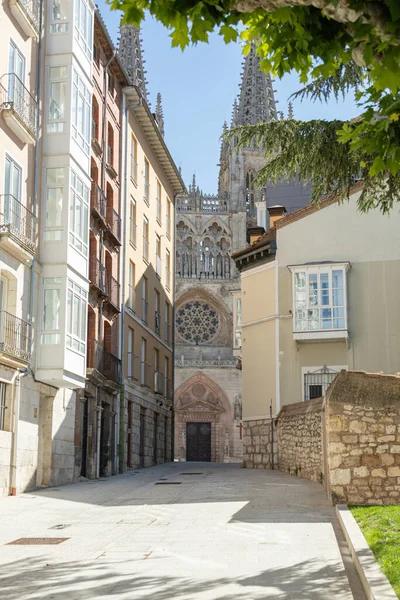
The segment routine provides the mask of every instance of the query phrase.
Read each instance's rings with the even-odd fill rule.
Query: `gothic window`
[[[220,319],[216,310],[206,302],[198,301],[191,301],[186,303],[177,311],[176,324],[178,335],[186,342],[198,344],[209,344],[217,335],[220,328]]]

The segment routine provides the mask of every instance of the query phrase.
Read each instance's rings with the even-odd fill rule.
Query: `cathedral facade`
[[[247,227],[257,224],[257,207],[265,204],[265,194],[253,188],[253,180],[264,160],[262,151],[254,146],[238,151],[235,140],[228,143],[223,141],[221,147],[218,195],[205,195],[197,185],[194,177],[187,194],[176,199],[176,298],[175,323],[175,458],[179,460],[225,462],[240,462],[242,457],[242,426],[241,415],[242,391],[241,370],[235,356],[241,345],[241,310],[240,277],[231,258],[232,253],[246,245]],[[244,60],[239,98],[233,105],[232,126],[258,123],[277,118],[276,104],[270,76],[260,71],[258,58],[253,48]]]

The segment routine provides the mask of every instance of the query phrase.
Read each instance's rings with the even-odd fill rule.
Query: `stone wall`
[[[342,371],[328,391],[326,398],[326,414],[327,442],[329,469],[329,492],[334,502],[344,502],[360,504],[387,504],[400,502],[400,377]]]
[[[270,419],[256,419],[254,420],[243,420],[243,464],[244,468],[258,468],[271,469],[276,460],[273,456],[272,449],[277,456],[277,446],[272,444],[272,424]]]
[[[324,474],[322,443],[322,423],[323,413],[322,409],[323,399],[319,398],[313,400],[293,405],[284,406],[280,412],[276,421],[276,437],[279,450],[278,461],[278,467],[281,471],[315,481],[323,482]]]

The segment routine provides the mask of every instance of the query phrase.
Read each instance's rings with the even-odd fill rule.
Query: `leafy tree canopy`
[[[296,95],[316,100],[353,92],[360,106],[361,118],[350,122],[337,122],[313,121],[309,124],[298,121],[284,121],[258,125],[256,130],[241,128],[234,133],[242,144],[249,141],[249,130],[261,143],[275,134],[281,145],[274,144],[275,154],[269,157],[274,167],[267,165],[259,177],[260,184],[268,174],[278,178],[289,173],[287,150],[291,147],[290,161],[293,169],[301,167],[303,157],[309,152],[308,161],[312,158],[314,183],[321,178],[325,183],[325,190],[337,190],[341,199],[348,194],[349,167],[355,168],[352,176],[361,172],[367,189],[361,202],[362,208],[367,209],[377,203],[370,194],[382,187],[378,203],[383,211],[388,211],[396,201],[400,182],[400,0],[204,0],[197,2],[190,0],[109,0],[112,8],[124,11],[124,21],[138,25],[147,10],[171,30],[172,45],[184,48],[190,43],[207,42],[211,32],[217,30],[227,43],[241,39],[245,42],[244,53],[248,52],[251,43],[255,43],[261,60],[261,67],[279,77],[293,71],[297,71],[304,86]],[[316,148],[323,155],[342,164],[346,172],[337,170],[335,179],[323,173]],[[328,132],[333,146],[331,151],[319,142]],[[301,145],[305,138],[309,146]],[[328,160],[324,166],[330,170]]]

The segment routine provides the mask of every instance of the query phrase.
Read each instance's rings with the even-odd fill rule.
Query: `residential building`
[[[127,115],[125,149],[127,159],[123,206],[123,263],[122,286],[123,310],[123,374],[124,390],[121,408],[122,425],[120,444],[120,470],[170,461],[172,456],[173,349],[174,280],[173,275],[173,261],[175,250],[174,216],[176,195],[184,191],[184,184],[163,139],[164,126],[160,96],[158,95],[156,113],[152,114],[148,105],[139,30],[132,26],[122,25],[119,54],[134,85],[124,90]]]
[[[320,205],[310,205],[285,217],[284,207],[270,208],[272,228],[246,248],[235,253],[233,257],[241,273],[242,289],[242,353],[244,435],[258,421],[277,415],[282,406],[323,396],[340,370],[344,369],[393,374],[399,371],[398,358],[400,347],[400,323],[397,317],[397,306],[400,298],[399,275],[400,247],[398,237],[400,217],[397,211],[385,216],[377,209],[362,215],[357,209],[357,200],[361,192],[361,183],[352,190],[350,201],[340,205],[335,199],[322,200]],[[252,465],[251,457],[244,455],[245,464]]]

